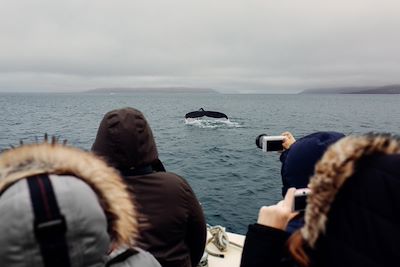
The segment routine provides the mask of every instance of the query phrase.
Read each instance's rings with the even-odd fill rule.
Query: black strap
[[[123,262],[129,258],[130,257],[138,253],[138,251],[132,248],[131,248],[129,249],[128,249],[123,252],[110,260],[106,263],[106,267],[108,267],[112,265],[113,264]]]
[[[44,264],[45,267],[70,267],[70,262],[68,248],[65,235],[67,230],[65,218],[60,212],[51,182],[47,174],[41,174],[33,176],[27,178],[34,215],[34,230],[36,239],[39,244]]]

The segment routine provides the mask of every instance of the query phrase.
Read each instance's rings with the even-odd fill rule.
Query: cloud
[[[327,1],[309,0],[299,1],[283,0],[279,1],[259,0],[174,0],[112,1],[98,0],[88,1],[68,0],[8,1],[2,1],[0,13],[0,31],[4,37],[0,45],[0,91],[18,90],[23,91],[61,91],[70,90],[75,91],[98,87],[121,86],[184,86],[211,87],[225,91],[292,91],[321,86],[377,85],[399,82],[400,55],[397,50],[400,42],[399,26],[400,18],[397,13],[400,7],[400,2],[388,0],[345,0]]]

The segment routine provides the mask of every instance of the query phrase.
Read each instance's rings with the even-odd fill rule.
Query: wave
[[[200,128],[240,128],[244,127],[240,123],[231,121],[230,119],[220,118],[216,119],[212,118],[187,118],[184,120],[186,125],[192,126]]]

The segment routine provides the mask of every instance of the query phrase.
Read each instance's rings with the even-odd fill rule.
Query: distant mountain
[[[373,86],[349,87],[326,88],[312,89],[302,91],[300,94],[400,94],[400,85],[386,85],[384,86],[375,87]]]
[[[174,93],[219,93],[213,89],[205,88],[180,87],[136,87],[130,88],[114,87],[112,88],[102,88],[92,89],[84,92],[87,93],[138,93],[136,92],[143,93],[159,93],[163,92]]]
[[[367,90],[356,92],[353,93],[364,94],[400,94],[400,85],[385,85],[387,86],[377,87],[379,88],[374,88]]]

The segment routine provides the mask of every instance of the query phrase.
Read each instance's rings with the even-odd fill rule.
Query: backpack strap
[[[43,262],[45,267],[70,267],[70,261],[66,237],[67,228],[65,218],[60,212],[57,200],[50,180],[47,174],[39,174],[27,178],[31,201],[34,214],[34,232],[36,239],[39,244]]]
[[[132,248],[130,248],[119,254],[110,260],[106,263],[106,267],[112,266],[113,264],[123,262],[129,258],[130,257],[138,253],[138,251]]]

